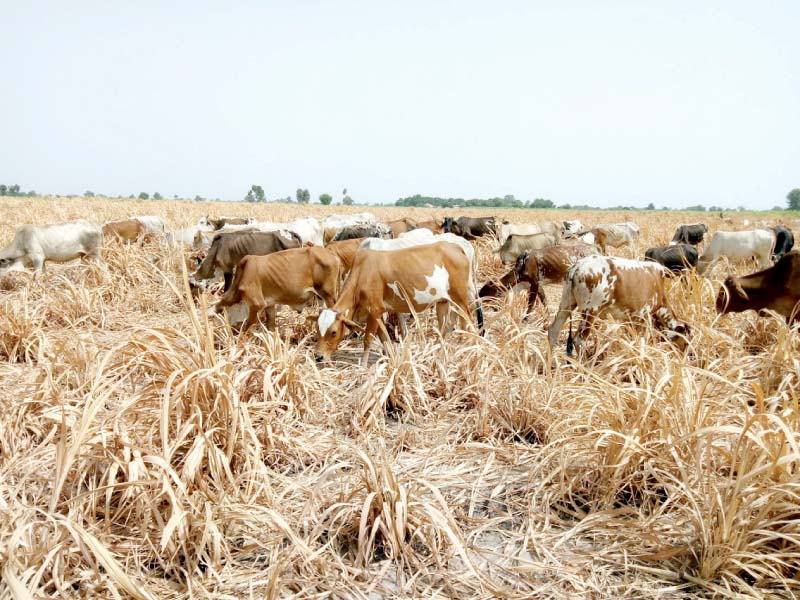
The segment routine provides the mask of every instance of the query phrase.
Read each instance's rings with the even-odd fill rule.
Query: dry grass
[[[793,597],[800,593],[800,339],[781,320],[746,314],[717,318],[712,299],[727,266],[716,266],[711,280],[689,277],[672,283],[669,296],[694,333],[690,348],[681,354],[652,331],[633,330],[624,323],[599,323],[594,356],[578,363],[547,355],[545,331],[558,302],[559,286],[547,286],[548,305],[522,321],[526,303],[521,293],[509,295],[487,306],[487,337],[461,332],[440,340],[428,314],[388,357],[375,357],[368,369],[354,365],[360,342],[348,342],[332,364],[316,365],[305,318],[285,309],[279,315],[279,332],[238,337],[217,318],[205,317],[210,295],[191,303],[180,252],[154,244],[106,248],[104,264],[54,266],[40,279],[14,273],[0,281],[0,598],[85,597],[182,598],[445,598]],[[173,225],[186,225],[206,213],[245,213],[275,220],[328,212],[319,207],[222,205],[203,203],[33,199],[4,201],[0,240],[9,240],[17,223],[51,222],[88,215],[104,220],[136,214],[161,214]],[[665,242],[681,215],[580,213],[585,222],[615,221],[631,216],[643,227],[640,245],[618,253],[639,257],[646,246]],[[502,273],[488,242],[477,243],[480,279]],[[511,220],[561,217],[563,213],[496,211]],[[441,216],[440,211],[385,209],[380,215]],[[710,229],[741,228],[741,222],[725,223],[709,215]]]

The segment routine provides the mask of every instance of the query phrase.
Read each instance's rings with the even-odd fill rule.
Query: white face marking
[[[417,304],[426,305],[444,299],[449,299],[448,291],[450,286],[449,281],[449,273],[442,265],[436,265],[431,276],[425,276],[427,284],[425,290],[415,290],[414,296],[414,300]]]
[[[320,335],[324,337],[330,327],[334,322],[336,318],[337,314],[335,311],[328,309],[324,309],[320,314],[318,320],[318,324]]]

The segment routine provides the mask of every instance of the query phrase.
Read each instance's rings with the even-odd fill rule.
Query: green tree
[[[787,198],[787,205],[790,210],[800,210],[800,188],[795,188],[788,193]]]
[[[349,206],[353,205],[353,200],[349,195],[345,195],[342,201],[343,206],[344,205]]]
[[[263,189],[262,186],[253,184],[251,188],[257,202],[266,202],[265,193]]]
[[[651,202],[647,205],[646,210],[655,210],[655,207],[654,203]]]
[[[333,199],[331,195],[326,193],[322,193],[319,197],[320,204],[325,205],[330,205]]]
[[[304,196],[303,191],[300,187],[296,191],[296,201],[298,204],[302,204]]]
[[[536,209],[547,209],[555,207],[554,203],[548,199],[537,198],[531,203],[530,207]]]
[[[8,192],[8,188],[6,185],[2,184],[0,184],[0,196],[6,196]]]
[[[685,208],[684,210],[689,211],[696,211],[705,212],[706,208],[702,205],[693,205]]]
[[[94,192],[88,190],[84,192],[84,197],[90,198],[95,196]]]
[[[254,193],[252,189],[249,189],[244,199],[246,202],[250,202],[251,203],[256,202],[256,199]]]
[[[145,192],[141,192],[138,196],[139,199],[142,200],[148,200],[149,198],[149,194]]]
[[[156,192],[153,195],[153,199],[156,200],[162,200],[163,198],[160,193]]]

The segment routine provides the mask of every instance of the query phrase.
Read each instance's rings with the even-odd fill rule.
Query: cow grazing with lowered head
[[[716,302],[717,312],[724,314],[749,310],[760,311],[766,309],[774,311],[784,316],[789,323],[800,320],[800,251],[790,251],[769,268],[749,275],[741,276],[728,276],[719,291]]]
[[[551,246],[544,249],[525,251],[518,257],[513,268],[505,274],[499,282],[489,281],[479,290],[479,298],[498,297],[502,291],[509,289],[520,283],[529,283],[529,291],[527,312],[530,313],[537,298],[546,306],[546,299],[542,285],[546,283],[558,283],[564,280],[570,267],[580,258],[598,253],[597,246],[581,244]]]
[[[445,218],[442,224],[442,231],[445,233],[452,233],[468,239],[472,239],[486,235],[493,235],[496,231],[495,217],[488,217],[474,218],[461,216],[457,220],[450,217]]]
[[[694,224],[683,224],[678,226],[674,235],[669,245],[686,244],[695,246],[703,242],[703,240],[708,231],[708,229],[706,225],[702,223],[696,223]]]
[[[658,263],[595,255],[579,259],[567,274],[558,311],[548,331],[548,340],[551,348],[555,347],[561,328],[576,308],[584,318],[574,338],[571,326],[567,346],[567,354],[571,356],[573,347],[581,348],[595,318],[608,315],[616,318],[627,319],[634,317],[641,319],[651,319],[657,328],[666,330],[665,337],[671,341],[685,340],[689,333],[688,325],[676,320],[668,304],[664,287],[664,278],[670,273]]]
[[[194,287],[205,287],[207,281],[213,279],[221,273],[224,279],[224,291],[229,290],[233,277],[234,270],[243,258],[248,255],[261,256],[301,246],[301,239],[295,234],[283,234],[276,232],[238,231],[227,233],[218,233],[214,236],[207,254],[197,270],[190,276],[190,284]]]
[[[511,234],[505,241],[495,252],[498,253],[503,263],[512,263],[525,251],[541,249],[558,244],[559,238],[555,235],[551,233],[533,233],[535,234],[523,235]]]
[[[717,231],[703,254],[699,259],[697,265],[697,274],[704,275],[718,261],[725,256],[730,260],[743,260],[755,258],[760,268],[764,269],[771,264],[771,258],[775,244],[775,234],[772,230],[759,229],[753,230],[728,232],[722,231]]]
[[[775,233],[776,239],[772,259],[773,261],[777,261],[786,254],[791,251],[794,245],[794,239],[792,231],[783,226],[776,226],[771,229]]]
[[[230,217],[222,216],[217,218],[213,218],[207,215],[199,220],[199,225],[207,225],[211,226],[213,230],[219,230],[227,226],[234,225],[248,225],[253,223],[254,219],[251,217]]]
[[[674,273],[693,268],[697,265],[698,257],[697,249],[693,246],[688,244],[679,244],[662,247],[655,247],[647,249],[645,253],[645,259],[659,263]]]
[[[557,238],[560,237],[561,227],[556,223],[552,221],[545,221],[540,223],[535,223],[519,224],[504,222],[497,226],[498,243],[502,246],[509,236],[514,235],[521,236],[542,233],[547,233]]]
[[[44,271],[46,261],[65,262],[78,258],[92,258],[100,261],[103,237],[102,228],[97,224],[84,219],[52,225],[25,225],[18,227],[10,244],[0,251],[0,277],[9,271],[21,271],[31,267],[37,273]]]
[[[342,265],[338,257],[324,248],[312,245],[261,256],[247,256],[239,263],[231,286],[215,306],[214,310],[219,313],[225,308],[244,302],[248,308],[248,315],[242,330],[246,330],[257,323],[261,311],[267,310],[267,328],[275,331],[277,304],[287,304],[299,312],[313,299],[321,298],[328,307],[333,306],[340,286]]]
[[[317,319],[316,361],[327,360],[338,347],[343,337],[350,329],[364,330],[364,347],[361,363],[366,365],[372,340],[376,332],[386,348],[390,342],[382,318],[385,313],[399,313],[420,312],[435,304],[438,323],[443,334],[452,304],[460,310],[458,317],[464,327],[463,317],[470,314],[471,301],[468,290],[469,262],[461,248],[447,241],[391,251],[360,250],[339,297],[332,308],[321,311]]]

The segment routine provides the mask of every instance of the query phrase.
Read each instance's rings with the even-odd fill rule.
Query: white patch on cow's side
[[[228,320],[231,325],[237,325],[245,321],[249,314],[249,308],[246,302],[240,302],[227,308],[227,312]]]
[[[448,270],[440,265],[435,265],[434,270],[431,276],[425,276],[427,284],[425,290],[415,290],[414,297],[414,301],[418,304],[425,305],[445,299],[449,299],[448,291],[450,286]]]
[[[399,289],[397,282],[391,282],[393,283],[388,283],[387,285],[394,293],[397,297],[402,299],[404,297],[403,296]]]
[[[335,311],[328,309],[323,309],[318,318],[318,324],[320,335],[324,337],[330,327],[334,322],[336,318],[337,313]]]
[[[590,232],[585,234],[580,238],[586,243],[589,244],[593,244],[596,242],[595,235],[594,233]]]

